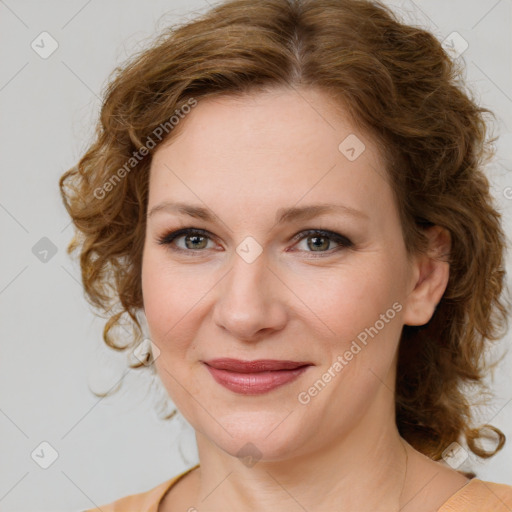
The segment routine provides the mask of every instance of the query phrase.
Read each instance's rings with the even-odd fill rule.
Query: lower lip
[[[215,380],[226,388],[236,393],[247,395],[253,395],[265,393],[283,385],[292,382],[305,372],[310,366],[306,366],[292,370],[281,370],[253,373],[238,373],[230,371],[217,369],[207,365],[205,365]]]

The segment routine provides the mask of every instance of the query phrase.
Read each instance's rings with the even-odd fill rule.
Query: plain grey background
[[[58,179],[64,171],[75,164],[91,140],[101,101],[100,95],[112,70],[169,24],[181,21],[207,9],[213,1],[149,0],[74,0],[70,1],[0,0],[1,67],[0,72],[0,136],[1,152],[0,223],[2,232],[0,290],[0,511],[78,511],[104,504],[129,494],[145,491],[198,463],[193,430],[179,414],[170,423],[157,419],[156,398],[166,393],[148,370],[127,370],[126,355],[115,354],[102,343],[103,319],[96,317],[83,295],[78,264],[65,253],[73,231],[58,192]],[[499,135],[497,160],[487,169],[497,203],[503,214],[506,231],[512,234],[512,0],[397,0],[392,4],[406,21],[428,28],[441,40],[451,41],[466,65],[467,82],[482,103],[499,117],[493,131]],[[496,398],[491,407],[479,411],[479,417],[502,429],[509,438],[505,449],[489,461],[477,463],[469,459],[481,479],[512,484],[512,358],[510,353],[497,370],[493,386]],[[117,392],[100,400],[89,389],[109,389],[118,381]],[[507,259],[508,285],[512,286],[511,253]],[[511,345],[511,332],[497,347],[498,351]],[[58,458],[45,470],[42,466],[50,462],[54,453]],[[52,45],[59,45],[50,56]]]

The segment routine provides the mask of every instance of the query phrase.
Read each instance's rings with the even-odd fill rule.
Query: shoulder
[[[144,512],[158,512],[159,505],[162,499],[177,481],[197,467],[197,465],[170,479],[163,482],[149,490],[141,493],[133,494],[123,497],[105,505],[98,506],[95,508],[89,509],[83,512],[127,512],[131,511]]]
[[[510,512],[512,509],[512,486],[510,485],[485,481],[475,478],[470,481],[456,493],[440,508],[438,512]]]
[[[156,512],[159,500],[164,495],[168,488],[172,486],[177,478],[176,476],[147,491],[126,496],[105,505],[93,509],[89,509],[84,512],[99,512],[100,510],[103,512],[125,512],[130,510],[143,512]]]

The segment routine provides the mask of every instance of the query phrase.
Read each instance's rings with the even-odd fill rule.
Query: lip
[[[205,364],[216,369],[240,373],[254,373],[267,371],[288,370],[293,370],[300,367],[313,364],[306,361],[299,362],[299,361],[264,359],[249,361],[227,358],[220,358],[207,361],[205,361]]]
[[[244,361],[234,359],[225,358],[207,361],[204,363],[215,381],[233,392],[246,395],[252,395],[265,393],[295,380],[308,369],[307,368],[312,364],[308,362],[303,362],[279,360],[266,360]]]

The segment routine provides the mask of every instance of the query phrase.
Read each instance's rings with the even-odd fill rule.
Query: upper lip
[[[221,358],[205,361],[208,366],[218,369],[231,371],[241,373],[251,373],[267,371],[286,370],[294,369],[312,364],[309,362],[302,361],[304,362],[285,360],[278,360],[266,359],[247,361],[229,358]]]

